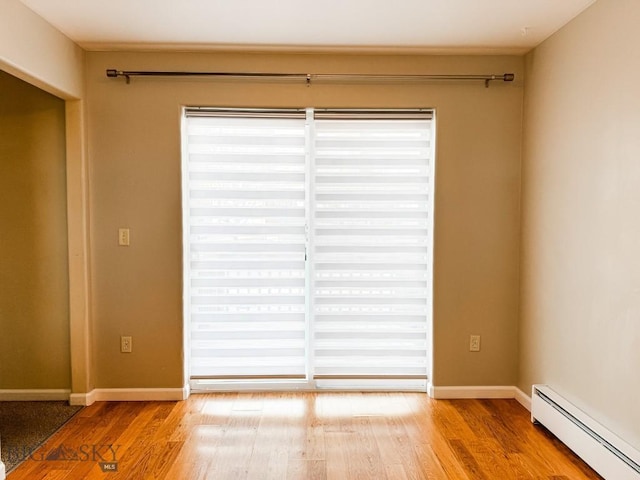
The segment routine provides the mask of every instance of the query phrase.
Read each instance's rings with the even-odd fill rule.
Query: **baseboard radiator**
[[[532,421],[542,424],[597,472],[607,480],[640,480],[640,452],[632,447],[573,405],[547,385],[533,385],[532,394],[532,406],[531,411]]]

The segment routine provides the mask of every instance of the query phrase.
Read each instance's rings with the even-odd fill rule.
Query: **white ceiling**
[[[79,0],[21,0],[29,7],[86,49],[132,48],[205,49],[241,48],[250,49],[316,50],[477,53],[524,53],[544,40],[596,0]]]

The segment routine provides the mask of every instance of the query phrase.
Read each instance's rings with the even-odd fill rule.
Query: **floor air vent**
[[[632,447],[566,400],[547,385],[534,385],[532,391],[532,420],[541,423],[603,477],[612,480],[640,480],[640,453]]]

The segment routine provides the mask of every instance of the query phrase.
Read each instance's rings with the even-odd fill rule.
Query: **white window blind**
[[[190,327],[190,373],[193,381],[291,379],[322,388],[335,380],[376,387],[391,379],[412,382],[424,391],[428,369],[429,344],[428,333],[431,299],[433,145],[431,112],[348,111],[308,111],[299,111],[188,110],[185,143],[185,298]]]
[[[313,290],[314,316],[314,369],[316,378],[365,377],[427,378],[427,318],[430,308],[430,271],[431,251],[430,194],[432,153],[430,120],[374,119],[369,120],[343,119],[316,120],[313,175],[314,191]]]
[[[188,286],[191,318],[190,365],[192,378],[305,377],[305,127],[304,118],[257,118],[241,115],[237,118],[207,115],[187,117],[188,179],[188,238],[190,277]]]

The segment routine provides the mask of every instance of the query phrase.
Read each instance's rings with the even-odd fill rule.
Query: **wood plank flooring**
[[[521,479],[578,480],[601,478],[542,427],[531,425],[528,412],[514,400],[435,400],[418,393],[248,393],[194,394],[185,402],[99,402],[84,409],[34,454],[8,476],[7,480],[142,479],[164,480],[315,479],[457,479],[466,480]]]

